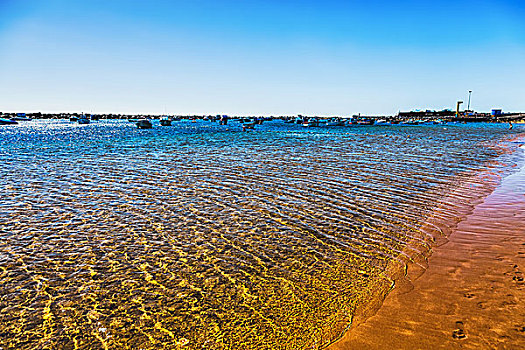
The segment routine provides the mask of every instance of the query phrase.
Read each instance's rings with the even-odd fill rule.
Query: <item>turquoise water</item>
[[[392,284],[389,264],[427,253],[436,238],[421,228],[424,222],[442,204],[444,196],[461,181],[495,163],[506,151],[496,144],[524,130],[499,124],[310,128],[272,120],[247,133],[233,120],[226,126],[204,121],[180,121],[171,126],[140,130],[127,121],[98,121],[84,126],[62,120],[21,122],[18,126],[0,126],[0,296],[0,347],[23,349],[313,349],[327,344],[341,334],[361,307],[385,294]]]

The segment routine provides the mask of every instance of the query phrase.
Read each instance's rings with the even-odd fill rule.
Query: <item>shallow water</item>
[[[0,127],[0,317],[0,346],[4,348],[97,349],[310,349],[325,345],[341,334],[359,308],[390,289],[392,275],[386,272],[388,263],[427,252],[434,239],[420,226],[456,183],[492,163],[503,151],[493,146],[519,130],[496,124],[386,127],[305,128],[276,121],[258,126],[255,132],[241,132],[240,125],[232,121],[227,127],[208,122],[177,121],[173,126],[142,130],[125,121],[99,121],[86,126],[56,120],[24,122],[17,126]]]
[[[525,300],[525,283],[523,279],[523,258],[525,242],[525,153],[525,137],[517,142],[524,144],[513,154],[512,173],[508,176],[504,176],[496,188],[478,204],[454,229],[446,245],[434,248],[422,280],[412,281],[414,289],[410,291],[396,289],[390,294],[374,317],[350,330],[341,341],[329,347],[330,350],[417,349],[521,349],[525,348],[525,330],[522,325],[525,318],[525,309],[520,301]]]

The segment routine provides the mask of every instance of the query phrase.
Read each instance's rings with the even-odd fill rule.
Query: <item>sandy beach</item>
[[[447,243],[433,249],[426,272],[416,280],[412,281],[413,289],[407,292],[405,288],[395,288],[387,297],[377,313],[351,330],[338,342],[330,347],[331,350],[380,349],[523,349],[525,345],[525,281],[525,165],[521,169],[504,178],[499,186],[463,220],[459,222]]]

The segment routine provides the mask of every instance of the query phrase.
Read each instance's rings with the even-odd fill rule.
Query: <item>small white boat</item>
[[[152,128],[152,124],[150,120],[148,119],[142,118],[144,119],[140,119],[136,121],[137,128],[142,129],[148,129]]]
[[[318,127],[319,125],[319,120],[315,119],[310,119],[308,120],[303,122],[302,125],[304,127]]]
[[[381,126],[388,126],[392,125],[391,123],[384,119],[379,119],[381,120],[377,120],[374,124],[374,125]]]

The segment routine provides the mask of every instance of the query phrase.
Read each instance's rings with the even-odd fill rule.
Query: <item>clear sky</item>
[[[471,107],[484,112],[497,107],[510,111],[525,111],[525,0],[398,0],[394,1],[360,0],[351,1],[275,0],[172,0],[0,0],[0,111],[83,111],[125,113],[220,114],[318,114],[322,115],[393,114],[400,110],[454,108],[456,99],[467,101],[469,90],[473,90]]]

